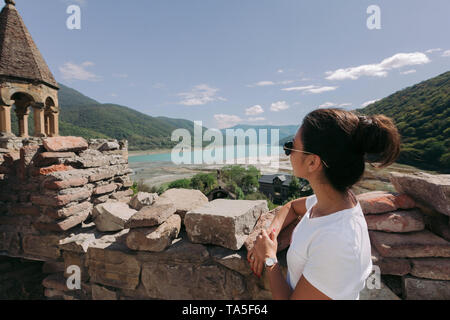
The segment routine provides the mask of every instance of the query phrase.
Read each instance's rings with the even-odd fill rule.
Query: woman
[[[400,151],[400,136],[392,120],[382,115],[368,117],[355,115],[354,113],[338,109],[318,109],[306,116],[293,142],[285,146],[286,155],[289,155],[295,176],[308,180],[316,195],[310,197],[294,200],[283,207],[274,219],[269,229],[261,232],[247,258],[254,273],[260,277],[264,269],[269,278],[272,297],[277,300],[298,299],[357,300],[367,278],[372,271],[371,249],[367,226],[362,210],[350,188],[362,178],[365,168],[365,161],[379,163],[379,167],[388,166],[396,160]],[[290,247],[287,254],[288,275],[287,280],[283,277],[276,259],[278,233],[296,219],[301,219],[292,234]]]

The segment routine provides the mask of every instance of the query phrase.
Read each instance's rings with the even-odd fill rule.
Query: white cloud
[[[361,107],[364,108],[380,100],[381,99],[378,99],[374,100],[368,101],[362,104]]]
[[[238,124],[243,121],[241,118],[235,115],[219,114],[214,115],[214,117],[216,121],[219,129],[229,128],[234,126]]]
[[[284,73],[284,70],[283,69],[279,69],[278,71],[277,69],[277,73]]]
[[[443,52],[442,57],[450,57],[450,50],[447,50]]]
[[[190,106],[204,105],[211,102],[218,101],[226,101],[226,99],[221,97],[216,96],[216,94],[220,89],[212,88],[205,84],[201,84],[194,87],[190,92],[180,93],[177,95],[185,98],[178,103],[180,104]]]
[[[271,111],[275,112],[279,112],[280,111],[289,109],[290,106],[288,105],[286,101],[280,101],[271,104]]]
[[[327,102],[323,104],[318,106],[318,108],[323,108],[340,107],[345,107],[352,106],[352,103],[340,103],[342,104],[330,102]]]
[[[263,117],[251,117],[247,120],[250,122],[254,122],[263,121],[266,119]]]
[[[318,108],[327,108],[331,107],[336,106],[336,103],[331,102],[327,102],[323,104],[318,106]]]
[[[259,105],[256,105],[252,107],[246,109],[246,115],[250,116],[257,115],[263,113],[264,113],[264,109]]]
[[[433,48],[435,49],[430,49],[424,52],[428,53],[432,53],[442,51],[442,49],[440,48]]]
[[[355,67],[339,69],[334,71],[330,71],[326,72],[326,80],[341,80],[350,79],[354,80],[358,79],[362,76],[385,77],[388,75],[388,71],[394,69],[408,66],[425,64],[432,61],[423,53],[419,52],[413,53],[399,53],[385,59],[377,64],[368,64]]]
[[[248,87],[262,87],[278,85],[286,85],[295,82],[294,80],[285,80],[283,81],[276,82],[272,81],[260,81],[256,83],[248,85],[246,86]]]
[[[322,86],[308,85],[310,86],[305,86],[286,88],[282,89],[282,91],[286,91],[290,92],[291,91],[305,91],[311,93],[316,94],[329,91],[333,91],[337,89],[339,87],[333,86]]]
[[[414,73],[418,72],[414,69],[410,69],[412,70],[408,70],[400,73],[403,75],[405,75]]]
[[[113,97],[117,97],[119,96],[115,93],[112,93],[111,96]]]
[[[62,66],[58,68],[64,80],[72,80],[93,81],[100,81],[101,77],[96,75],[93,73],[86,70],[87,66],[88,67],[94,66],[94,62],[86,61],[79,65],[71,62],[67,62]]]

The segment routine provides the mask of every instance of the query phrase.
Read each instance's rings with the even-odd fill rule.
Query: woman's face
[[[290,159],[294,174],[294,176],[301,178],[306,178],[307,172],[308,172],[304,164],[305,164],[305,159],[308,155],[301,152],[293,151],[292,150],[290,157]],[[294,139],[293,144],[293,149],[303,151],[303,144],[301,138],[302,128],[299,129]]]

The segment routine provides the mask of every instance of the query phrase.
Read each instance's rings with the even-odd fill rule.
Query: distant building
[[[289,188],[291,183],[293,179],[293,176],[284,174],[276,174],[274,175],[266,175],[262,176],[259,180],[259,191],[268,197],[272,202],[277,204],[281,204],[288,200],[290,196],[290,192]],[[307,180],[300,179],[300,184],[302,188],[308,184]]]

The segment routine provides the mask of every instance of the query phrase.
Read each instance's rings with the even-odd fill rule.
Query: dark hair
[[[393,163],[398,158],[400,151],[400,135],[395,125],[391,119],[383,115],[365,116],[359,116],[351,112],[339,109],[318,109],[307,115],[303,121],[301,138],[305,151],[313,153],[321,157],[327,164],[329,168],[324,166],[324,172],[327,179],[336,190],[344,192],[350,188],[362,178],[365,168],[365,162],[379,163],[378,168],[385,167]]]

